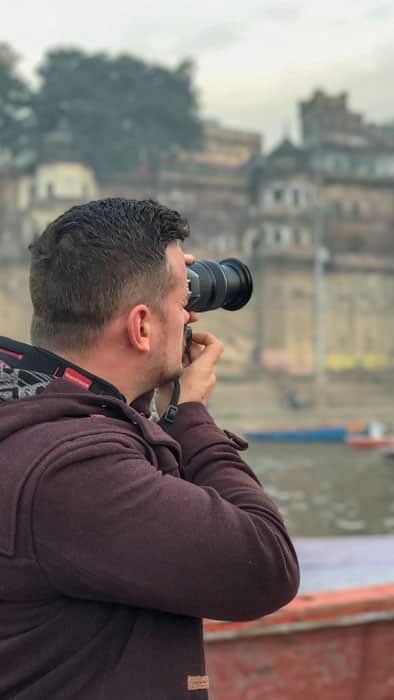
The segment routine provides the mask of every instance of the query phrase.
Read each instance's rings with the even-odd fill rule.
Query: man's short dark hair
[[[119,198],[107,198],[71,208],[52,222],[31,246],[30,290],[33,306],[31,332],[32,342],[36,345],[57,351],[89,348],[95,341],[101,330],[125,305],[143,302],[157,308],[162,297],[169,291],[173,282],[165,254],[167,245],[174,240],[183,240],[189,235],[189,226],[179,213],[151,200],[135,200]]]

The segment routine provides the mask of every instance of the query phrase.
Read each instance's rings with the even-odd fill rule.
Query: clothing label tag
[[[205,676],[188,676],[187,681],[187,688],[189,691],[198,690],[209,689],[209,678],[206,674]]]

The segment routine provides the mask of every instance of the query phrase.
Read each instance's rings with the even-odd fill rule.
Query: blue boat
[[[304,428],[277,430],[269,431],[263,430],[246,432],[244,435],[247,440],[254,441],[289,442],[345,442],[348,437],[355,434],[369,436],[374,436],[381,432],[381,424],[374,422],[368,423],[361,423],[342,426],[327,426]]]

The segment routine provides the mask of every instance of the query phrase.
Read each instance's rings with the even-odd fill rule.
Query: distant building
[[[358,175],[368,177],[394,177],[394,122],[378,125],[366,122],[363,115],[349,110],[347,105],[348,97],[347,93],[342,93],[337,96],[330,96],[322,91],[316,91],[310,100],[300,102],[299,107],[303,145],[311,154],[311,160],[316,168],[329,172],[336,172],[351,175]]]
[[[394,300],[394,147],[390,145],[391,126],[378,127],[367,124],[360,114],[348,112],[346,93],[333,98],[319,92],[301,106],[303,143],[300,147],[286,139],[270,153],[254,161],[249,170],[251,203],[244,239],[244,251],[253,264],[258,303],[255,302],[256,358],[267,369],[302,374],[313,373],[315,365],[315,289],[314,270],[316,255],[323,255],[325,262],[325,292],[322,316],[325,333],[325,365],[329,370],[360,369],[377,371],[394,367],[394,316],[391,311]],[[320,229],[322,240],[317,250],[317,233]]]
[[[18,192],[17,177],[12,167],[7,163],[0,164],[0,259],[4,262],[8,262],[19,257],[23,244],[21,238],[21,221],[17,209],[17,200]]]
[[[244,244],[248,249],[268,248],[291,249],[301,247],[311,247],[313,242],[313,223],[312,210],[316,192],[315,182],[312,176],[307,153],[286,139],[267,156],[255,161],[250,171],[251,204],[248,229],[245,235]]]
[[[299,103],[303,144],[307,147],[328,143],[349,146],[363,146],[368,145],[367,127],[361,114],[349,111],[347,104],[348,95],[345,91],[336,96],[330,96],[318,89],[310,99]]]
[[[224,127],[217,122],[212,120],[208,120],[203,123],[203,131],[202,148],[197,151],[184,151],[179,154],[179,160],[190,162],[201,163],[207,165],[230,167],[242,167],[253,157],[261,155],[263,148],[262,136],[260,133],[247,131],[239,129]]]
[[[32,174],[20,178],[18,189],[17,208],[22,218],[22,232],[24,240],[29,243],[35,235],[40,234],[49,223],[71,206],[97,198],[98,194],[98,187],[94,173],[91,167],[84,162],[74,143],[70,132],[65,126],[48,134],[37,166]]]
[[[367,122],[361,113],[353,112],[348,108],[348,93],[343,92],[333,97],[321,90],[317,90],[310,99],[299,102],[299,110],[303,144],[308,147],[324,144],[334,144],[353,147],[378,146],[394,148],[394,120],[379,125]]]
[[[315,369],[315,287],[316,231],[321,226],[325,273],[325,297],[322,311],[325,331],[325,364],[329,370],[360,369],[376,371],[394,367],[394,125],[368,125],[362,115],[348,111],[346,93],[332,98],[320,92],[301,105],[303,144],[297,145],[286,139],[268,154],[263,154],[261,135],[251,132],[225,128],[209,121],[204,125],[204,143],[199,151],[176,151],[163,158],[157,171],[152,173],[143,165],[133,171],[98,183],[90,166],[84,163],[65,126],[48,135],[35,172],[16,181],[10,169],[0,171],[0,230],[5,250],[25,250],[32,237],[42,231],[49,221],[71,206],[98,197],[119,196],[141,198],[152,197],[180,211],[189,219],[192,229],[190,248],[196,255],[216,258],[240,255],[250,261],[256,290],[246,312],[249,345],[254,344],[254,361],[269,370],[309,375]],[[251,357],[234,331],[231,343],[240,365],[251,366]],[[4,201],[13,203],[5,212]]]
[[[369,176],[352,171],[344,172],[334,167],[330,169],[321,167],[321,162],[317,160],[314,148],[304,148],[293,145],[288,139],[266,156],[255,163],[250,174],[251,180],[252,206],[250,210],[248,233],[245,238],[245,245],[260,245],[291,250],[313,245],[316,220],[316,208],[320,207],[324,221],[324,244],[332,254],[364,252],[373,255],[394,255],[394,176]]]
[[[4,168],[0,173],[0,230],[4,248],[11,257],[26,257],[27,246],[34,236],[42,232],[48,223],[71,206],[99,197],[119,196],[140,198],[153,197],[174,208],[178,209],[189,219],[192,229],[193,248],[200,254],[214,257],[240,251],[249,199],[248,181],[245,168],[249,160],[261,157],[262,137],[258,133],[226,128],[212,122],[205,122],[203,130],[203,145],[199,151],[174,151],[161,161],[157,172],[152,173],[143,165],[129,173],[114,176],[107,180],[98,182],[92,169],[82,158],[66,124],[47,135],[34,172],[17,177]],[[5,202],[7,202],[7,226],[5,216]]]
[[[262,147],[262,138],[260,134],[237,129],[229,129],[212,122],[206,122],[203,129],[203,143],[200,151],[180,151],[173,153],[161,163],[159,171],[154,174],[150,173],[143,166],[127,174],[116,176],[101,185],[101,196],[155,197],[168,206],[178,209],[187,217],[191,225],[193,249],[202,254],[212,256],[218,256],[239,251],[242,245],[242,237],[249,204],[249,194],[246,167],[249,160],[261,157]]]

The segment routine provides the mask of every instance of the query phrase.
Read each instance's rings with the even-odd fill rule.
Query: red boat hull
[[[353,447],[365,449],[384,447],[390,447],[394,445],[394,438],[391,436],[387,438],[373,438],[365,436],[355,436],[346,439],[346,444],[347,444]]]
[[[210,700],[346,700],[351,697],[360,700],[394,700],[394,584],[381,586],[301,596],[277,613],[251,623],[228,623],[206,622],[205,629],[207,662],[210,681]]]

